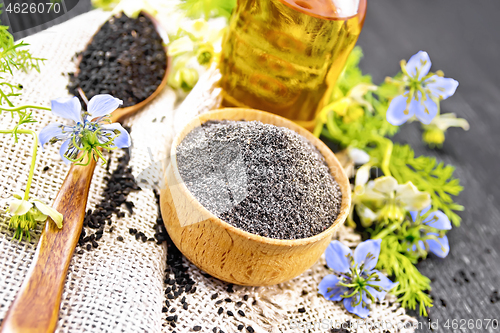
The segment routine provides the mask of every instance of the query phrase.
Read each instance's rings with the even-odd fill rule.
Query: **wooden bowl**
[[[326,249],[337,226],[344,222],[349,212],[351,190],[348,179],[340,163],[330,149],[308,131],[289,120],[270,113],[251,109],[227,108],[200,115],[187,124],[174,140],[171,149],[171,163],[163,169],[166,187],[161,190],[161,212],[167,230],[172,240],[178,248],[191,262],[204,271],[217,278],[234,284],[256,286],[273,285],[296,277],[312,266]],[[331,171],[332,175],[339,184],[342,194],[342,202],[338,217],[328,229],[312,237],[294,240],[281,240],[264,237],[246,232],[227,223],[215,216],[199,203],[186,187],[179,173],[175,154],[177,146],[191,130],[210,120],[256,120],[264,123],[288,128],[305,137],[318,148],[323,155]]]

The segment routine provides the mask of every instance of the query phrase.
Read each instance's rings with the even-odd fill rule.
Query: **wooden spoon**
[[[35,333],[53,332],[57,325],[60,303],[68,268],[83,226],[90,184],[96,164],[93,158],[87,166],[72,165],[52,207],[64,215],[63,228],[59,229],[52,220],[48,218],[41,235],[33,261],[23,282],[0,327],[0,333]],[[167,68],[160,85],[147,99],[133,106],[117,109],[111,115],[112,122],[121,122],[127,117],[135,113],[155,98],[167,83],[167,78],[171,65],[171,59],[167,56]],[[162,37],[163,30],[153,18],[149,16]]]

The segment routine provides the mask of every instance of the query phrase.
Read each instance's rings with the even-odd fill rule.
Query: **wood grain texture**
[[[171,238],[182,253],[199,268],[224,281],[242,285],[271,285],[286,281],[299,275],[315,263],[327,247],[337,226],[344,222],[348,214],[350,205],[350,187],[348,179],[341,165],[330,149],[308,131],[292,122],[270,113],[255,110],[230,108],[218,110],[197,117],[186,126],[173,141],[171,153],[171,164],[163,170],[167,187],[161,191],[161,209],[164,222]],[[224,120],[257,120],[265,123],[289,128],[304,136],[318,148],[325,158],[333,176],[339,184],[343,195],[340,212],[334,223],[325,231],[312,237],[298,240],[280,240],[263,237],[238,229],[214,216],[195,199],[184,184],[178,170],[175,155],[177,146],[192,129],[209,120]]]
[[[459,332],[464,333],[499,332],[499,328],[485,327],[488,319],[497,319],[500,323],[500,228],[500,179],[498,175],[500,134],[500,67],[499,63],[500,41],[498,34],[500,30],[500,1],[442,0],[422,1],[378,0],[369,2],[364,29],[358,41],[365,55],[361,63],[363,71],[372,75],[376,83],[382,82],[386,76],[396,74],[399,70],[399,60],[406,59],[420,50],[428,51],[432,62],[432,71],[443,69],[445,76],[457,79],[460,83],[455,95],[441,103],[441,112],[453,112],[469,121],[471,126],[468,132],[452,128],[446,133],[446,141],[441,149],[428,149],[421,141],[421,130],[417,123],[404,124],[395,138],[397,142],[410,144],[415,150],[417,155],[435,156],[438,160],[456,167],[455,176],[459,178],[464,190],[456,200],[466,208],[460,215],[463,219],[460,228],[454,228],[448,232],[450,253],[444,260],[433,255],[418,264],[418,269],[432,280],[431,295],[434,299],[434,306],[429,311],[429,318],[419,317],[420,325],[417,332]],[[450,324],[454,319],[459,325],[457,329],[445,327],[446,321]],[[428,319],[438,326],[438,330],[429,328]],[[463,321],[475,321],[472,326],[462,326]],[[482,328],[476,326],[476,321],[483,324]]]
[[[68,268],[82,229],[89,188],[96,163],[93,159],[88,166],[72,166],[55,200],[53,207],[64,215],[63,228],[59,229],[53,221],[49,218],[42,233],[32,264],[23,283],[4,320],[0,329],[1,333],[32,333],[53,332],[57,323],[60,303]]]

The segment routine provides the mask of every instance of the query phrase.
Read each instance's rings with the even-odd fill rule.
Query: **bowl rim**
[[[350,210],[351,200],[351,194],[349,180],[343,168],[333,152],[319,139],[314,136],[308,130],[285,118],[265,111],[243,108],[222,108],[199,115],[188,122],[174,138],[170,150],[170,164],[166,165],[163,173],[166,175],[168,168],[172,168],[173,174],[177,183],[180,187],[181,192],[188,197],[189,202],[205,216],[221,227],[241,237],[261,243],[278,246],[288,247],[295,246],[302,246],[318,242],[334,232],[337,225],[344,222]],[[230,120],[246,120],[245,116],[249,114],[257,118],[260,115],[270,116],[280,120],[284,124],[280,125],[271,124],[280,127],[284,127],[292,130],[304,137],[315,146],[326,159],[325,153],[331,155],[329,159],[333,164],[327,162],[331,174],[339,185],[342,195],[342,199],[338,216],[332,224],[325,230],[311,237],[296,239],[275,239],[254,234],[235,227],[221,219],[211,212],[200,203],[186,186],[178,170],[176,155],[176,149],[178,145],[185,137],[190,132],[195,128],[210,120],[216,120],[225,119]],[[233,119],[229,117],[223,118],[217,118],[217,116],[234,115]],[[338,172],[334,176],[332,173],[333,165]],[[350,189],[345,192],[344,189]]]

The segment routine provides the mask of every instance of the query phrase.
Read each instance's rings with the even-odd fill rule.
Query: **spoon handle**
[[[92,158],[88,166],[72,165],[54,202],[53,208],[60,212],[64,217],[62,230],[58,228],[52,219],[48,218],[38,244],[36,252],[26,277],[18,293],[0,327],[0,333],[49,333],[55,330],[58,318],[60,303],[68,268],[82,229],[89,189],[96,162]]]

